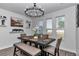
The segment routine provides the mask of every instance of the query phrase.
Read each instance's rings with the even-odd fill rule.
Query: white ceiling
[[[0,8],[4,9],[17,13],[24,15],[26,14],[24,14],[24,10],[26,7],[30,7],[33,6],[33,3],[0,3]],[[42,7],[45,11],[45,15],[46,14],[57,11],[58,10],[63,9],[74,5],[76,4],[68,3],[37,3],[37,5]]]

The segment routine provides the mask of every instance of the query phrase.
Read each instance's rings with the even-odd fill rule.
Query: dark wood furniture
[[[34,43],[41,46],[46,46],[52,42],[56,40],[54,38],[42,39],[38,38],[38,39],[31,38],[33,37],[25,36],[27,37],[18,37],[18,39],[22,40],[20,41],[25,41],[29,42]]]
[[[57,40],[56,47],[50,46],[49,46],[43,50],[47,53],[49,54],[47,55],[51,54],[49,55],[54,55],[54,56],[58,55],[59,57],[59,49],[62,39],[63,38],[61,38]]]
[[[23,43],[18,43],[14,44],[14,54],[12,55],[16,56],[14,55],[18,56],[17,52],[20,51],[22,52],[20,53],[24,53],[26,55],[33,56],[40,55],[38,54],[42,51],[40,49],[27,45]],[[17,49],[18,49],[18,50],[17,51]]]
[[[25,37],[27,35],[25,34],[20,34],[20,37]]]
[[[23,27],[23,25],[21,21],[18,19],[17,21],[17,18],[11,17],[11,26],[14,27]],[[19,20],[19,21],[18,22],[18,20]]]
[[[27,40],[30,39],[31,39],[35,36],[28,36],[25,34],[21,34],[19,38],[18,36],[18,39],[26,38]],[[28,42],[30,46],[31,44],[32,46],[32,43],[27,41],[23,40],[21,40],[21,42],[26,43]]]
[[[43,39],[48,39],[48,37],[49,39],[48,34],[41,34],[43,35],[38,35],[38,38]]]
[[[18,40],[19,38],[22,42],[26,41],[27,42],[34,43],[35,45],[35,47],[39,48],[40,48],[42,52],[41,55],[45,55],[43,50],[46,46],[47,48],[47,45],[55,41],[55,39],[54,38],[42,39],[43,38],[34,39],[33,37],[27,36],[25,37],[18,37]],[[30,43],[30,45],[31,45],[31,44]],[[38,46],[39,46],[40,47],[38,47]]]

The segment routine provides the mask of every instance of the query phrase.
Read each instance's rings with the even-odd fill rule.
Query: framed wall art
[[[5,16],[0,16],[0,26],[7,26],[5,25],[7,18],[6,16]]]
[[[11,17],[11,27],[23,27],[23,20],[20,18],[15,17]]]
[[[28,21],[27,19],[26,24],[26,28],[30,28],[31,26],[31,21]]]

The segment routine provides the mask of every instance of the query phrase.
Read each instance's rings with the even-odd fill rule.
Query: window
[[[50,19],[48,20],[47,21],[47,29],[52,29],[52,20]]]
[[[47,34],[51,34],[52,32],[52,19],[48,19],[46,22],[46,24]]]
[[[64,23],[65,17],[63,16],[59,16],[57,17],[56,18],[56,27],[57,31],[56,29],[57,37],[57,38],[61,38],[60,37],[64,38]]]
[[[57,17],[56,20],[56,28],[58,29],[62,29],[63,31],[64,27],[64,16],[59,16],[61,17]]]

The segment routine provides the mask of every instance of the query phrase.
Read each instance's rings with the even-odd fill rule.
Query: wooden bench
[[[14,55],[18,56],[19,55],[15,52],[20,51],[25,54],[30,56],[34,56],[38,55],[41,51],[41,50],[32,46],[27,45],[23,43],[18,43],[14,44],[14,54],[12,55],[16,56]],[[18,49],[20,50],[17,50]]]

